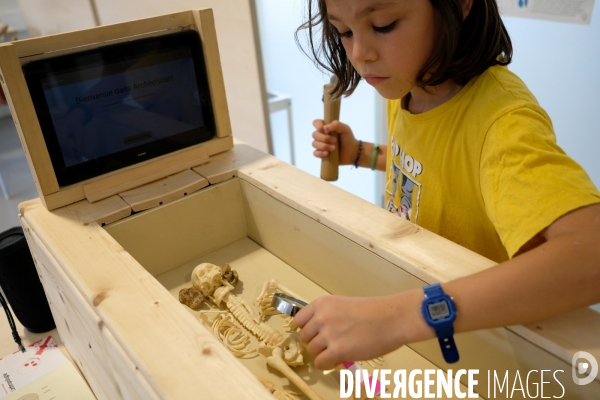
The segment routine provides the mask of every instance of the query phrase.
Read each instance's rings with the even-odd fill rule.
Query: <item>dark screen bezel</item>
[[[31,62],[23,66],[23,70],[59,186],[66,186],[176,151],[212,139],[216,133],[215,123],[205,60],[199,35],[195,30],[180,32],[114,44],[80,52]],[[71,166],[66,166],[42,85],[42,80],[52,74],[69,72],[82,67],[91,68],[98,65],[100,61],[108,65],[130,60],[135,57],[139,60],[143,55],[153,51],[169,52],[177,48],[190,49],[196,76],[205,126],[148,143]]]

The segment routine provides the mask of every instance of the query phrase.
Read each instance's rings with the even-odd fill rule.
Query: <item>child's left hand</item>
[[[320,369],[330,369],[345,361],[355,361],[372,359],[390,352],[410,341],[414,337],[428,336],[433,337],[434,333],[419,314],[419,305],[422,300],[422,291],[416,290],[390,296],[361,298],[356,297],[324,296],[314,301],[300,311],[295,317],[296,324],[301,328],[300,339],[307,344],[307,350],[314,358],[314,365]]]

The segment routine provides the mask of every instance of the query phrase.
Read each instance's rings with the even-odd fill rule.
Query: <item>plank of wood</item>
[[[246,236],[246,228],[244,218],[244,210],[239,182],[233,181],[225,184],[213,185],[176,201],[117,222],[104,229],[154,277],[199,256],[220,247],[225,243],[232,242]]]
[[[238,169],[242,166],[249,165],[268,156],[266,154],[246,144],[238,143],[230,150],[214,156],[206,163],[197,167],[192,168],[192,170],[203,176],[212,184],[219,183],[237,176]]]
[[[108,360],[113,371],[115,371],[114,378],[120,387],[128,389],[126,393],[123,393],[125,399],[157,400],[164,398],[159,396],[126,353],[122,347],[116,340],[112,333],[107,329],[101,329],[102,335],[107,352],[109,355]]]
[[[424,286],[426,283],[366,248],[359,245],[340,233],[299,212],[294,208],[274,198],[250,183],[240,180],[244,202],[248,237],[291,266],[330,293],[338,295],[355,296],[374,296],[387,295]]]
[[[50,211],[57,209],[66,205],[72,204],[81,200],[86,199],[82,183],[78,184],[72,185],[66,187],[62,187],[58,192],[47,195],[41,196],[40,197],[45,207]]]
[[[209,161],[209,156],[226,150],[232,147],[233,142],[231,136],[223,138],[216,138],[193,147],[160,157],[142,164],[136,165],[128,169],[119,170],[118,173],[103,178],[99,178],[90,183],[82,186],[86,197],[92,203],[115,194],[120,193],[159,179],[182,171]]]
[[[563,359],[570,362],[575,352],[585,349],[598,360],[600,360],[600,313],[588,308],[584,308],[556,317],[523,326],[511,326],[509,329],[521,336],[535,343],[543,343],[543,347],[552,349],[552,353],[559,355]],[[600,381],[600,375],[597,379]]]
[[[210,92],[215,119],[218,137],[225,137],[232,134],[231,124],[221,64],[221,60],[217,40],[214,18],[212,9],[206,9],[208,10],[192,11],[197,28],[201,35],[203,49],[210,88]]]
[[[10,107],[17,130],[38,192],[41,197],[59,191],[59,187],[41,129],[18,58],[15,46],[11,43],[0,44],[0,81]]]
[[[124,38],[131,40],[131,37],[148,33],[149,32],[158,32],[177,27],[194,25],[194,17],[190,11],[185,11],[166,15],[158,16],[130,21],[126,23],[108,24],[98,27],[80,30],[76,32],[68,32],[21,40],[16,43],[16,53],[19,58],[26,57],[39,54],[50,53],[66,49],[82,48],[91,44],[106,44],[113,43]]]
[[[128,203],[135,212],[141,211],[171,202],[177,199],[182,198],[205,187],[209,184],[208,180],[190,170],[186,170],[181,172],[136,188],[131,190],[119,193],[118,196]]]
[[[137,166],[131,166],[115,172],[107,174],[101,177],[91,179],[72,185],[64,187],[61,187],[60,191],[43,197],[41,199],[45,207],[49,210],[53,210],[76,202],[87,198],[83,189],[86,185],[108,177],[114,180],[114,176],[120,173],[128,171],[157,160],[152,160]],[[231,137],[216,140],[220,143],[217,145],[210,147],[209,151],[213,151],[217,152],[221,151],[225,151],[233,146],[233,142]],[[172,156],[174,155],[168,155],[165,157]],[[156,179],[164,177],[162,176]]]
[[[54,57],[73,53],[75,51],[83,51],[97,48],[100,44],[96,42],[90,42],[90,43],[73,48],[70,47],[62,48],[42,53],[38,53],[20,57],[19,60],[20,64],[23,65],[29,62],[44,59],[50,56]],[[194,30],[196,26],[192,25],[186,26],[178,26],[162,30],[138,34],[132,37],[131,36],[115,39],[108,42],[110,45],[129,41],[153,37],[189,30]],[[48,36],[54,36],[53,34]]]
[[[80,221],[84,224],[88,224],[95,222],[101,225],[109,224],[131,215],[132,209],[130,205],[117,195],[112,196],[92,204],[86,199],[82,200],[71,205],[72,212],[77,214]]]
[[[276,158],[265,154],[262,158],[239,169],[237,173],[240,178],[256,186],[275,198],[354,241],[362,246],[387,259],[426,283],[443,282],[471,274],[493,266],[494,262],[400,218],[390,218],[389,212],[343,190],[327,182],[323,181]]]

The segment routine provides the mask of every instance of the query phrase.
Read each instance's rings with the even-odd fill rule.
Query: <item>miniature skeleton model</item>
[[[194,309],[198,309],[201,305],[204,298],[217,307],[223,307],[227,310],[217,310],[201,311],[201,319],[208,323],[208,318],[203,318],[210,314],[217,314],[209,324],[216,337],[237,357],[246,357],[261,354],[267,358],[267,363],[282,373],[312,400],[323,399],[290,368],[304,364],[302,352],[303,348],[296,335],[297,328],[293,322],[293,318],[286,319],[284,326],[288,332],[282,333],[265,323],[265,318],[269,315],[277,313],[270,305],[274,293],[281,292],[294,296],[298,296],[274,280],[266,282],[261,294],[257,300],[259,307],[258,313],[243,299],[231,293],[238,280],[237,272],[232,270],[227,264],[222,268],[210,263],[204,263],[197,266],[192,273],[192,282],[193,288],[181,289],[180,294],[180,301]],[[285,391],[273,391],[280,399],[293,399],[293,392]],[[250,337],[245,330],[251,332],[259,341],[258,348],[249,349]],[[239,328],[236,321],[246,329]]]
[[[275,385],[270,381],[255,375],[258,380],[262,383],[264,387],[272,393],[275,399],[280,400],[298,400],[301,394],[288,390],[279,390],[275,389]]]

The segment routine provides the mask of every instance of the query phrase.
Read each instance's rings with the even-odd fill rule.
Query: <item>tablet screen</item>
[[[41,127],[60,186],[71,184],[208,140],[214,136],[215,126],[205,65],[198,34],[193,30],[117,44],[79,53],[32,62],[23,67]]]

